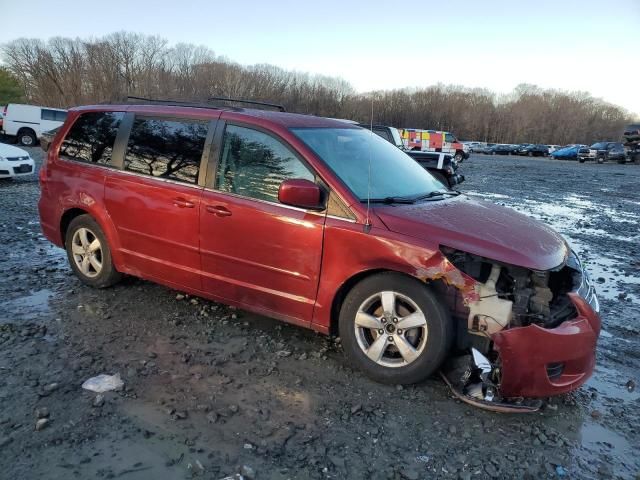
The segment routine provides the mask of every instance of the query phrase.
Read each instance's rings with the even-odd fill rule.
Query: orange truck
[[[430,152],[439,152],[451,154],[459,162],[469,157],[468,147],[462,143],[450,132],[430,130],[412,129],[401,129],[400,134],[404,145],[406,149]]]

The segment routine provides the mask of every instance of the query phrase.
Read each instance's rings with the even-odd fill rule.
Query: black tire
[[[585,159],[581,158],[579,159],[579,163],[585,163]]]
[[[464,154],[461,152],[456,152],[455,156],[454,154],[454,159],[458,162],[462,162],[464,159]]]
[[[421,382],[438,370],[450,350],[453,338],[453,325],[448,311],[430,288],[418,280],[398,273],[388,272],[373,275],[364,279],[353,287],[346,297],[340,311],[339,322],[339,331],[346,356],[353,365],[363,371],[367,376],[376,381],[387,384],[411,384]],[[359,343],[356,331],[356,315],[361,305],[376,294],[385,291],[390,291],[408,298],[422,311],[426,320],[426,334],[424,338],[424,346],[417,357],[406,365],[384,366],[369,358]],[[399,354],[397,349],[389,355]],[[395,348],[395,344],[390,343],[389,347]],[[396,333],[402,333],[399,329]]]
[[[103,288],[108,287],[116,283],[122,278],[122,274],[117,271],[113,263],[109,245],[103,231],[95,220],[89,215],[85,214],[75,217],[69,224],[65,237],[65,246],[69,263],[76,276],[85,284],[95,288]],[[99,272],[92,276],[85,274],[77,264],[73,249],[72,243],[75,235],[81,229],[86,229],[99,241],[100,249],[100,258],[101,268]]]
[[[37,142],[37,138],[35,133],[32,129],[24,128],[19,131],[17,137],[18,137],[18,141],[20,145],[30,147],[35,146]]]

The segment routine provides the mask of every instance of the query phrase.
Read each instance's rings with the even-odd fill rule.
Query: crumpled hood
[[[568,253],[568,247],[562,236],[549,227],[540,222],[506,207],[460,195],[446,200],[422,202],[406,205],[375,206],[375,213],[391,231],[446,246],[505,263],[542,271],[557,267],[564,262]]]

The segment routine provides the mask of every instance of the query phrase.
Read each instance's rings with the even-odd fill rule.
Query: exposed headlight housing
[[[567,260],[567,265],[580,273],[580,280],[576,285],[576,293],[580,296],[585,299],[595,312],[598,313],[600,309],[598,300],[596,294],[595,287],[592,282],[588,273],[578,256],[572,249]]]

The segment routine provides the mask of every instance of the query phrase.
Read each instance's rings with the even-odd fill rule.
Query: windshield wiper
[[[369,199],[369,203],[398,204],[411,204],[415,203],[416,199],[407,197],[395,196],[388,196],[390,197],[379,198],[375,198]],[[360,202],[366,203],[368,199],[364,199]]]
[[[416,197],[415,200],[422,200],[436,197],[440,196],[445,195],[457,196],[461,194],[461,192],[453,190],[445,190],[447,191],[440,190],[437,190],[430,192],[427,194]]]

